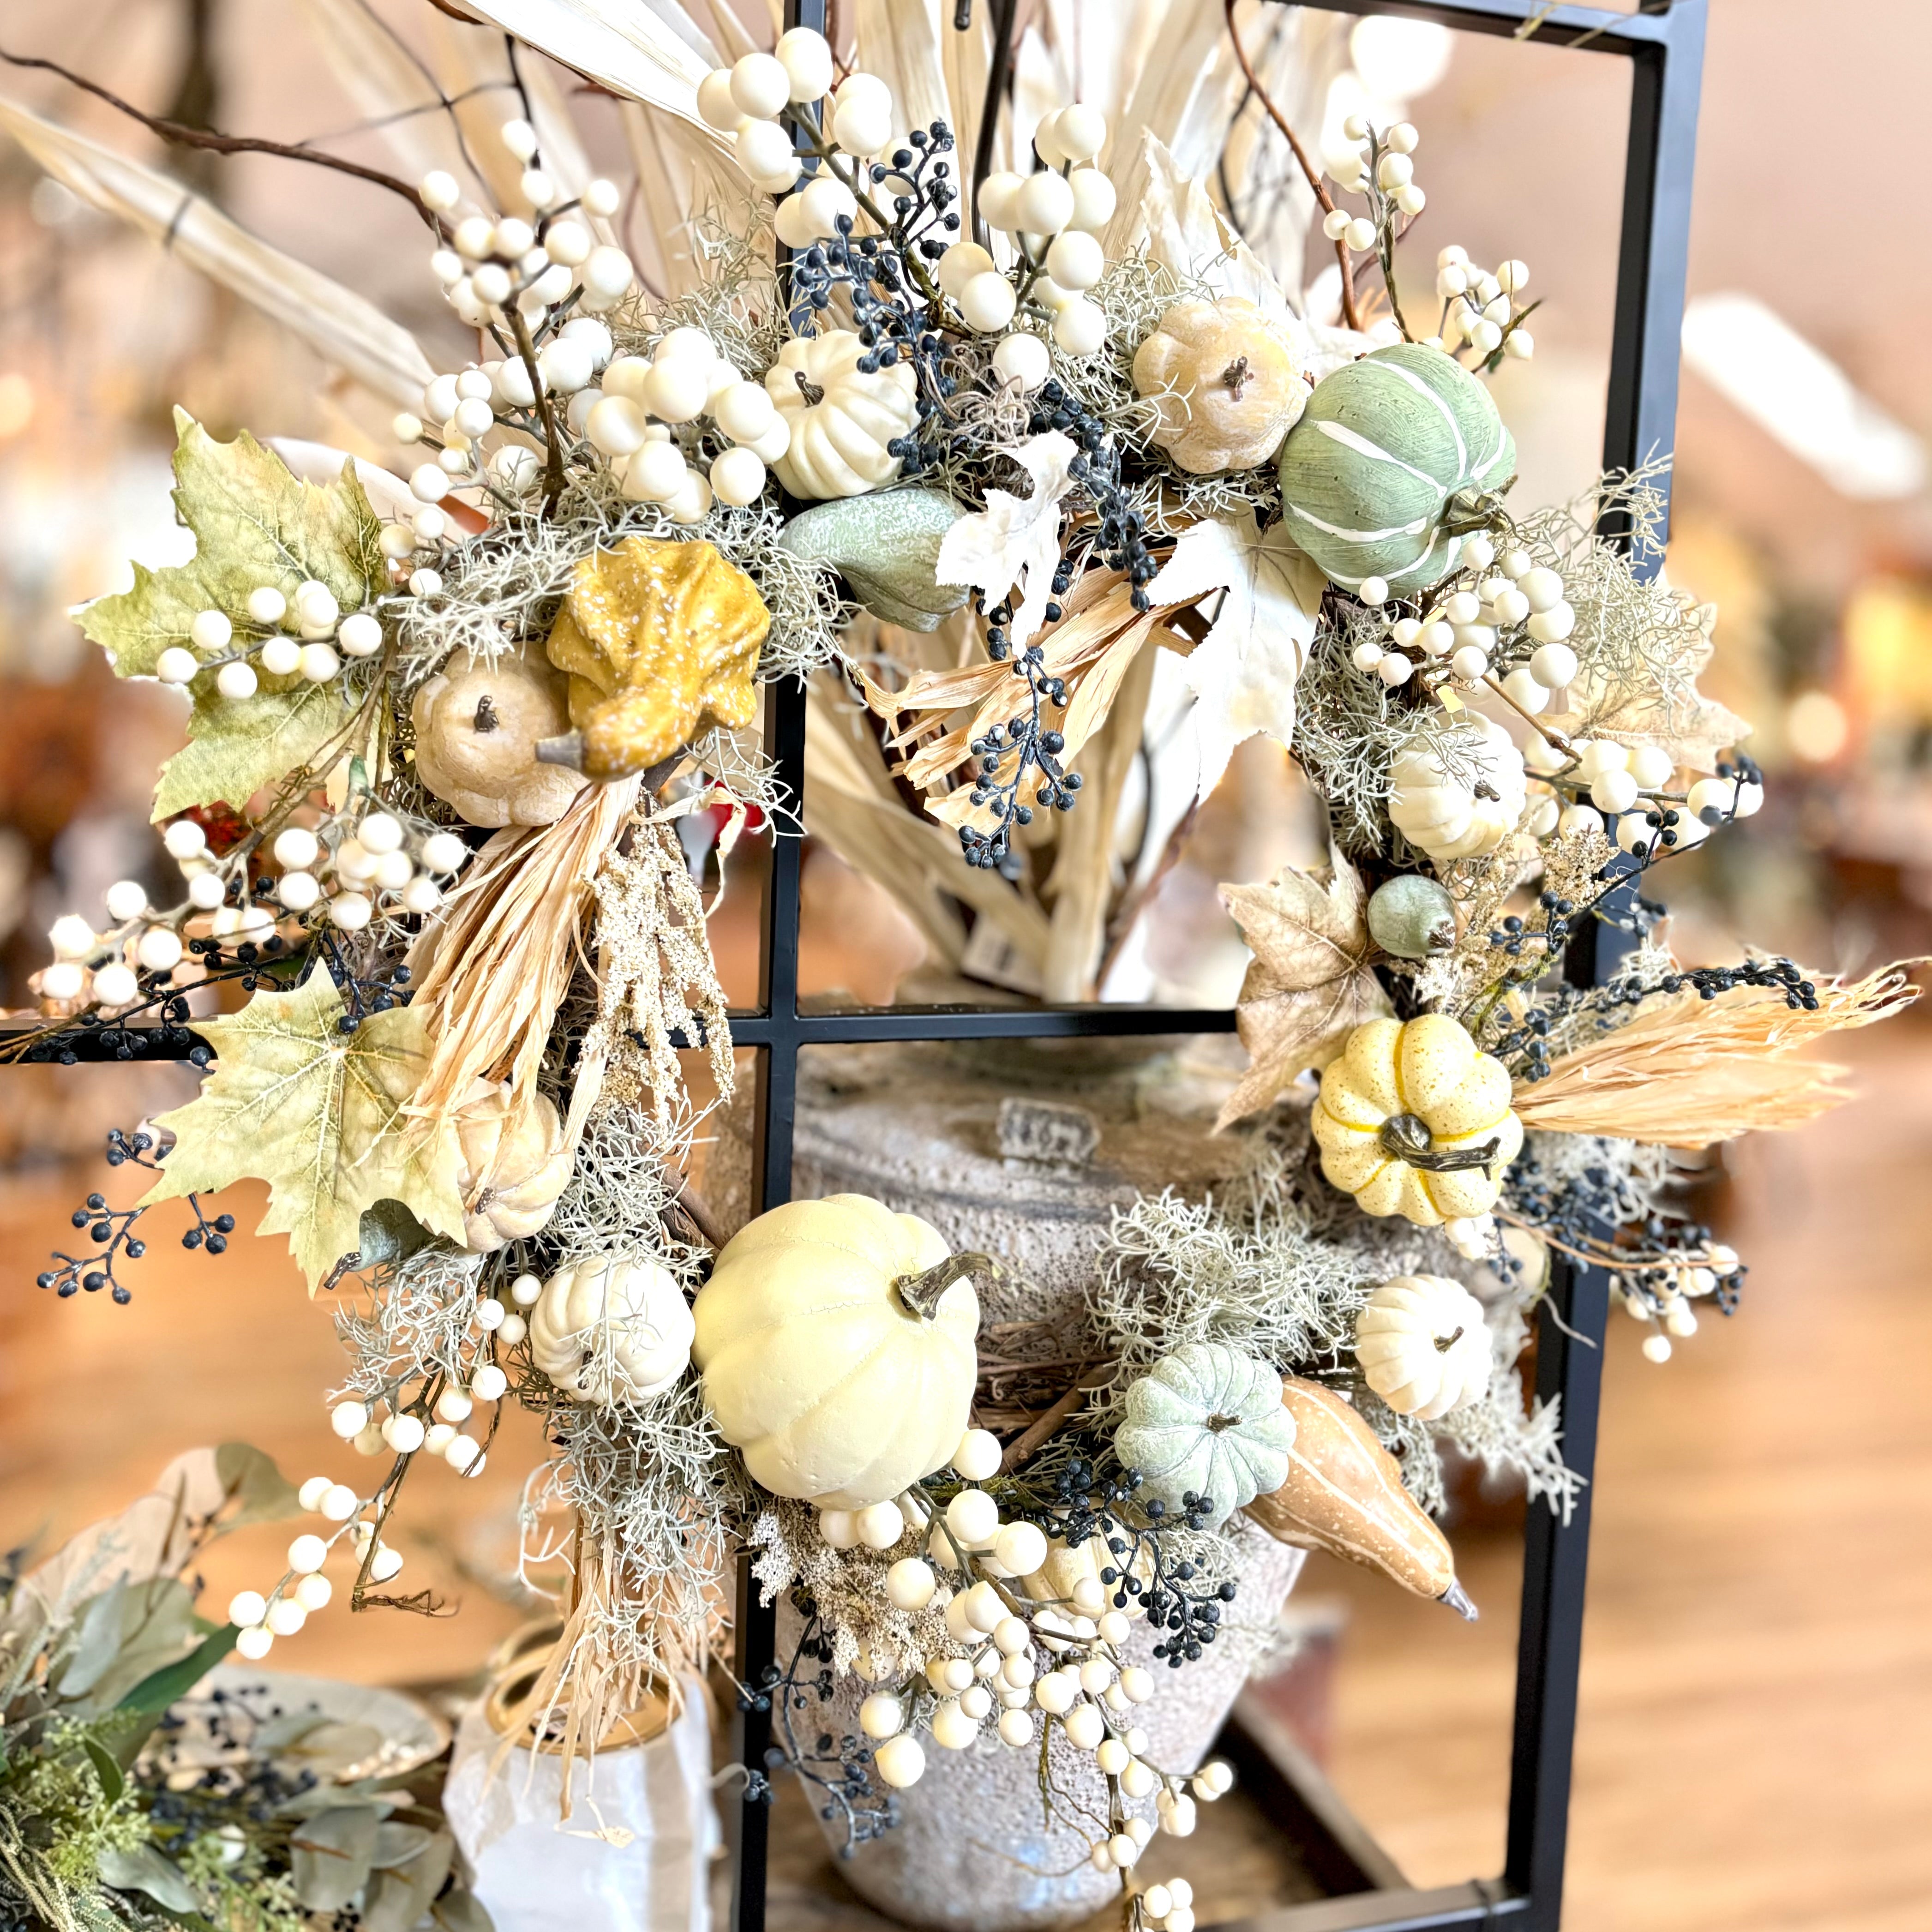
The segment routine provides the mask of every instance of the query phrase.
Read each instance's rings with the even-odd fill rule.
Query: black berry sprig
[[[146,1252],[146,1243],[132,1231],[148,1210],[142,1204],[122,1210],[110,1209],[103,1195],[95,1191],[70,1216],[74,1227],[86,1229],[98,1251],[80,1258],[56,1250],[51,1258],[62,1266],[42,1272],[36,1277],[38,1287],[53,1289],[62,1299],[107,1288],[113,1303],[124,1306],[132,1300],[131,1291],[116,1276],[119,1262],[140,1260]],[[106,1136],[106,1159],[114,1168],[130,1162],[158,1174],[163,1169],[155,1136],[143,1128],[129,1132],[115,1127]],[[182,1235],[182,1246],[218,1255],[224,1252],[235,1225],[233,1216],[224,1213],[210,1219],[203,1211],[198,1194],[187,1196],[196,1225]]]

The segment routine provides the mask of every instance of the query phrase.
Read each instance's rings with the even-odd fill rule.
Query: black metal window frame
[[[1526,1518],[1506,1857],[1501,1878],[1436,1888],[1376,1891],[1282,1910],[1244,1923],[1245,1932],[1424,1932],[1425,1928],[1508,1924],[1523,1932],[1553,1932],[1560,1923],[1604,1336],[1610,1301],[1608,1276],[1596,1269],[1560,1268],[1538,1330],[1537,1393],[1562,1402],[1565,1461],[1586,1480],[1567,1524],[1540,1508]],[[1325,10],[1392,16],[1626,58],[1633,75],[1603,457],[1606,469],[1626,469],[1672,448],[1707,0],[1646,0],[1633,13],[1525,0],[1304,0]],[[789,1200],[798,1060],[802,1048],[818,1045],[958,1040],[1165,1035],[1232,1031],[1234,1011],[1095,1004],[1012,1008],[856,1008],[812,1014],[800,1010],[798,982],[800,841],[776,838],[762,918],[759,1010],[733,1018],[734,1042],[756,1051],[753,1204],[761,1210]],[[732,1932],[764,1932],[770,1803],[742,1798],[736,1806]],[[803,684],[788,680],[768,688],[767,748],[787,796],[803,801],[806,705]],[[774,1660],[776,1608],[760,1604],[747,1564],[741,1568],[736,1605],[736,1675],[749,1684]],[[1598,926],[1580,938],[1567,964],[1570,977],[1589,984],[1613,969],[1616,934]],[[763,1775],[771,1735],[768,1713],[740,1713],[733,1734],[736,1761]],[[786,24],[826,26],[826,0],[786,0]]]
[[[1601,1270],[1559,1266],[1536,1336],[1538,1394],[1562,1401],[1565,1460],[1587,1482],[1567,1524],[1536,1508],[1526,1522],[1505,1865],[1500,1878],[1426,1890],[1388,1888],[1280,1909],[1222,1932],[1432,1932],[1432,1928],[1508,1925],[1515,1932],[1555,1932],[1560,1922],[1601,1364],[1610,1283]],[[1621,470],[1672,448],[1707,0],[1646,0],[1632,13],[1526,0],[1302,0],[1327,11],[1388,15],[1621,57],[1630,62],[1633,79],[1604,448],[1604,466]],[[800,839],[776,836],[761,916],[759,1006],[731,1016],[734,1042],[756,1054],[753,1203],[760,1210],[789,1199],[799,1054],[812,1046],[952,1040],[1167,1035],[1232,1031],[1234,1011],[1097,1004],[1024,1008],[856,1008],[806,1013],[799,1000]],[[731,1932],[764,1932],[770,1804],[728,1798],[735,1863]],[[802,808],[806,709],[803,684],[785,680],[768,688],[766,742],[782,788]],[[83,1061],[185,1058],[190,1041],[179,1030],[134,1028],[70,1035],[61,1042]],[[745,1564],[737,1583],[735,1669],[741,1682],[753,1682],[774,1658],[775,1609],[760,1604]],[[1615,967],[1616,934],[1595,927],[1573,945],[1567,970],[1582,984],[1600,980]],[[763,1780],[771,1732],[768,1714],[741,1712],[734,1724],[731,1757]],[[786,23],[825,26],[826,0],[786,0]]]

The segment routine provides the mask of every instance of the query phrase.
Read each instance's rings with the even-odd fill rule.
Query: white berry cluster
[[[763,384],[746,378],[707,334],[694,326],[671,328],[656,340],[649,356],[619,356],[604,368],[601,387],[582,414],[582,433],[609,464],[626,497],[662,506],[673,520],[687,524],[700,521],[716,500],[736,507],[756,502],[765,488],[767,470],[790,447],[790,430]]]
[[[1412,155],[1420,142],[1419,131],[1410,123],[1401,122],[1378,131],[1360,114],[1352,114],[1342,123],[1341,139],[1324,157],[1325,170],[1340,190],[1365,196],[1370,204],[1368,215],[1354,215],[1338,207],[1324,217],[1324,233],[1357,254],[1378,250],[1388,238],[1395,216],[1418,216],[1426,204],[1426,195],[1414,180]]]
[[[889,143],[892,134],[891,100],[884,83],[865,74],[854,74],[833,90],[835,70],[831,48],[823,36],[809,28],[795,28],[781,35],[772,53],[748,52],[730,68],[713,70],[696,91],[698,112],[707,124],[732,138],[739,164],[755,188],[766,194],[782,194],[798,180],[802,165],[792,133],[781,117],[832,95],[832,108],[825,132],[839,151],[854,158],[870,157]]]
[[[191,620],[188,641],[164,648],[157,660],[156,674],[164,682],[186,686],[208,669],[214,670],[214,688],[224,699],[239,702],[254,697],[260,686],[258,672],[279,678],[296,676],[318,684],[330,683],[343,672],[343,658],[370,658],[382,648],[383,628],[375,614],[363,609],[345,615],[329,586],[311,578],[300,583],[291,598],[275,585],[258,585],[244,599],[245,614],[238,620],[218,608],[202,609]]]
[[[1365,640],[1352,654],[1357,667],[1395,687],[1420,671],[1430,688],[1445,681],[1472,688],[1489,680],[1494,664],[1504,656],[1526,660],[1506,671],[1500,686],[1518,710],[1532,716],[1546,710],[1553,694],[1568,686],[1578,672],[1576,654],[1564,641],[1574,631],[1576,618],[1557,571],[1536,565],[1527,551],[1512,547],[1497,564],[1497,548],[1489,536],[1479,532],[1464,540],[1459,557],[1462,568],[1424,595],[1415,613],[1395,618],[1388,624],[1386,644]],[[1364,579],[1358,594],[1372,609],[1389,602],[1390,588],[1382,579]]]
[[[1526,310],[1518,298],[1530,275],[1528,266],[1519,259],[1505,260],[1492,273],[1472,262],[1465,248],[1451,244],[1438,253],[1436,291],[1443,304],[1437,344],[1453,353],[1465,342],[1480,357],[1488,357],[1500,349],[1507,355],[1526,360],[1534,354],[1534,338],[1520,322]]]
[[[1700,1322],[1690,1302],[1716,1292],[1720,1272],[1736,1269],[1740,1259],[1736,1250],[1726,1245],[1714,1243],[1706,1252],[1710,1264],[1678,1269],[1673,1281],[1649,1288],[1652,1299],[1617,1290],[1628,1314],[1646,1323],[1661,1322],[1662,1331],[1646,1336],[1641,1349],[1647,1359],[1658,1364],[1671,1359],[1673,1339],[1684,1340],[1696,1334]]]
[[[1148,1932],[1194,1932],[1193,1889],[1186,1879],[1175,1878],[1165,1882],[1151,1885],[1135,1896],[1133,1902],[1138,1928],[1147,1928]]]
[[[971,1747],[998,1706],[997,1736],[1010,1749],[1037,1748],[1036,1721],[1058,1725],[1068,1744],[1094,1756],[1111,1789],[1114,1828],[1092,1846],[1095,1864],[1123,1870],[1134,1864],[1154,1829],[1145,1819],[1126,1817],[1123,1801],[1154,1799],[1162,1829],[1183,1836],[1194,1829],[1196,1798],[1214,1798],[1232,1781],[1223,1767],[1206,1766],[1190,1779],[1158,1770],[1146,1761],[1148,1738],[1130,1714],[1155,1694],[1154,1674],[1121,1656],[1132,1626],[1096,1576],[1082,1576],[1064,1600],[1045,1595],[1041,1587],[1050,1549],[1046,1534],[1030,1521],[1003,1521],[997,1498],[977,1484],[998,1472],[1001,1451],[997,1437],[976,1429],[964,1436],[951,1466],[965,1482],[936,1517],[915,1493],[857,1511],[821,1510],[819,1532],[832,1548],[893,1550],[906,1538],[924,1539],[923,1552],[902,1556],[886,1570],[884,1588],[892,1606],[908,1612],[943,1610],[946,1637],[909,1683],[886,1686],[868,1649],[862,1649],[854,1668],[865,1681],[880,1684],[860,1706],[860,1728],[878,1743],[873,1760],[881,1780],[896,1788],[913,1785],[924,1773],[926,1756],[913,1727],[921,1718],[934,1745],[956,1751]]]
[[[444,893],[439,881],[460,869],[469,853],[459,834],[379,808],[329,814],[316,830],[290,825],[275,836],[270,853],[282,872],[272,890],[286,910],[302,916],[320,906],[328,923],[344,932],[362,931],[377,914],[426,916],[439,908]]]
[[[431,266],[452,306],[465,322],[476,327],[520,327],[538,341],[567,307],[594,313],[614,307],[628,293],[634,282],[634,266],[622,248],[599,242],[585,216],[604,220],[617,212],[622,199],[615,184],[602,178],[588,183],[580,200],[568,200],[539,163],[538,135],[528,122],[518,118],[503,123],[499,137],[510,154],[526,164],[518,185],[530,215],[470,214],[456,220],[447,245],[434,252]],[[425,176],[418,187],[423,202],[439,216],[454,214],[463,201],[462,189],[454,176],[438,170]]]
[[[297,1494],[302,1508],[320,1515],[332,1527],[326,1534],[304,1532],[288,1545],[286,1571],[266,1592],[248,1588],[236,1592],[227,1607],[228,1620],[239,1628],[236,1648],[244,1659],[257,1662],[267,1655],[278,1636],[292,1636],[302,1628],[309,1615],[325,1608],[334,1597],[333,1585],[322,1570],[338,1542],[349,1539],[359,1562],[376,1535],[375,1526],[364,1514],[375,1502],[323,1474],[304,1480]],[[400,1554],[379,1543],[369,1570],[372,1580],[385,1582],[396,1576],[404,1564]]]

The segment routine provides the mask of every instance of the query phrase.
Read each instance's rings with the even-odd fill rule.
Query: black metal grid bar
[[[1604,446],[1606,467],[1628,468],[1672,446],[1706,0],[1644,0],[1635,14],[1526,0],[1304,0],[1328,10],[1387,14],[1622,56],[1632,62],[1633,86]],[[1502,1878],[1427,1890],[1385,1890],[1270,1912],[1226,1932],[1418,1932],[1508,1923],[1527,1932],[1552,1932],[1559,1925],[1590,1517],[1588,1487],[1567,1525],[1535,1508],[1526,1526],[1507,1858]],[[761,921],[760,1010],[733,1016],[734,1040],[756,1052],[753,1203],[760,1210],[789,1199],[799,1052],[813,1044],[955,1039],[1142,1036],[1232,1030],[1232,1010],[1109,1006],[859,1009],[802,1013],[798,996],[800,839],[776,836]],[[1593,1471],[1608,1279],[1600,1270],[1560,1270],[1538,1335],[1538,1394],[1562,1402],[1565,1460],[1586,1479]],[[752,1711],[736,1720],[732,1755],[746,1772],[740,1802],[727,1804],[735,1857],[733,1932],[764,1932],[770,1805],[749,1796],[764,1781],[770,1714]],[[786,796],[803,799],[805,687],[788,680],[768,688],[767,747]],[[138,1028],[70,1036],[63,1042],[81,1061],[186,1058],[185,1036]],[[747,1568],[739,1578],[735,1664],[740,1681],[753,1683],[774,1655],[775,1611],[760,1604]],[[1618,952],[1594,928],[1573,950],[1568,970],[1585,984],[1606,976]],[[786,0],[786,24],[825,28],[826,0]]]

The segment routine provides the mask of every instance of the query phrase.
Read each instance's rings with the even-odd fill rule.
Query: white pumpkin
[[[1442,1276],[1420,1275],[1396,1277],[1378,1286],[1356,1318],[1356,1354],[1369,1385],[1395,1412],[1431,1422],[1467,1406],[1487,1390],[1492,1365],[1490,1340],[1481,1304],[1460,1284]]]
[[[1433,860],[1444,861],[1478,856],[1495,849],[1517,826],[1526,809],[1527,780],[1523,758],[1507,730],[1492,720],[1472,712],[1455,733],[1456,747],[1447,757],[1426,740],[1412,745],[1397,755],[1390,770],[1390,819],[1408,840]]]
[[[592,1257],[561,1270],[548,1280],[529,1316],[529,1339],[533,1364],[574,1400],[602,1406],[650,1400],[674,1384],[690,1363],[694,1329],[692,1310],[675,1276],[660,1264],[607,1255]]]
[[[480,1082],[455,1118],[460,1160],[457,1184],[464,1204],[464,1246],[472,1252],[487,1253],[535,1234],[547,1225],[572,1172],[573,1160],[557,1108],[542,1094],[514,1125],[510,1120],[511,1083]]]
[[[706,1393],[724,1438],[742,1450],[752,1477],[768,1490],[835,1509],[861,1509],[890,1499],[948,1462],[967,1429],[976,1372],[977,1296],[969,1280],[943,1280],[950,1250],[928,1223],[863,1196],[842,1195],[785,1204],[754,1219],[726,1244],[696,1300],[694,1358],[704,1373]]]
[[[858,496],[890,482],[899,474],[900,460],[887,445],[914,430],[916,422],[916,379],[904,358],[892,367],[866,371],[857,365],[870,352],[854,331],[836,329],[788,341],[764,379],[765,386],[790,431],[790,446],[773,465],[782,485],[795,497],[820,499]]]
[[[1179,1515],[1190,1493],[1210,1500],[1210,1527],[1262,1494],[1275,1490],[1286,1479],[1296,1426],[1281,1402],[1281,1376],[1268,1364],[1222,1343],[1183,1344],[1128,1387],[1114,1447],[1122,1464],[1140,1472],[1142,1506],[1157,1500],[1169,1515]]]

